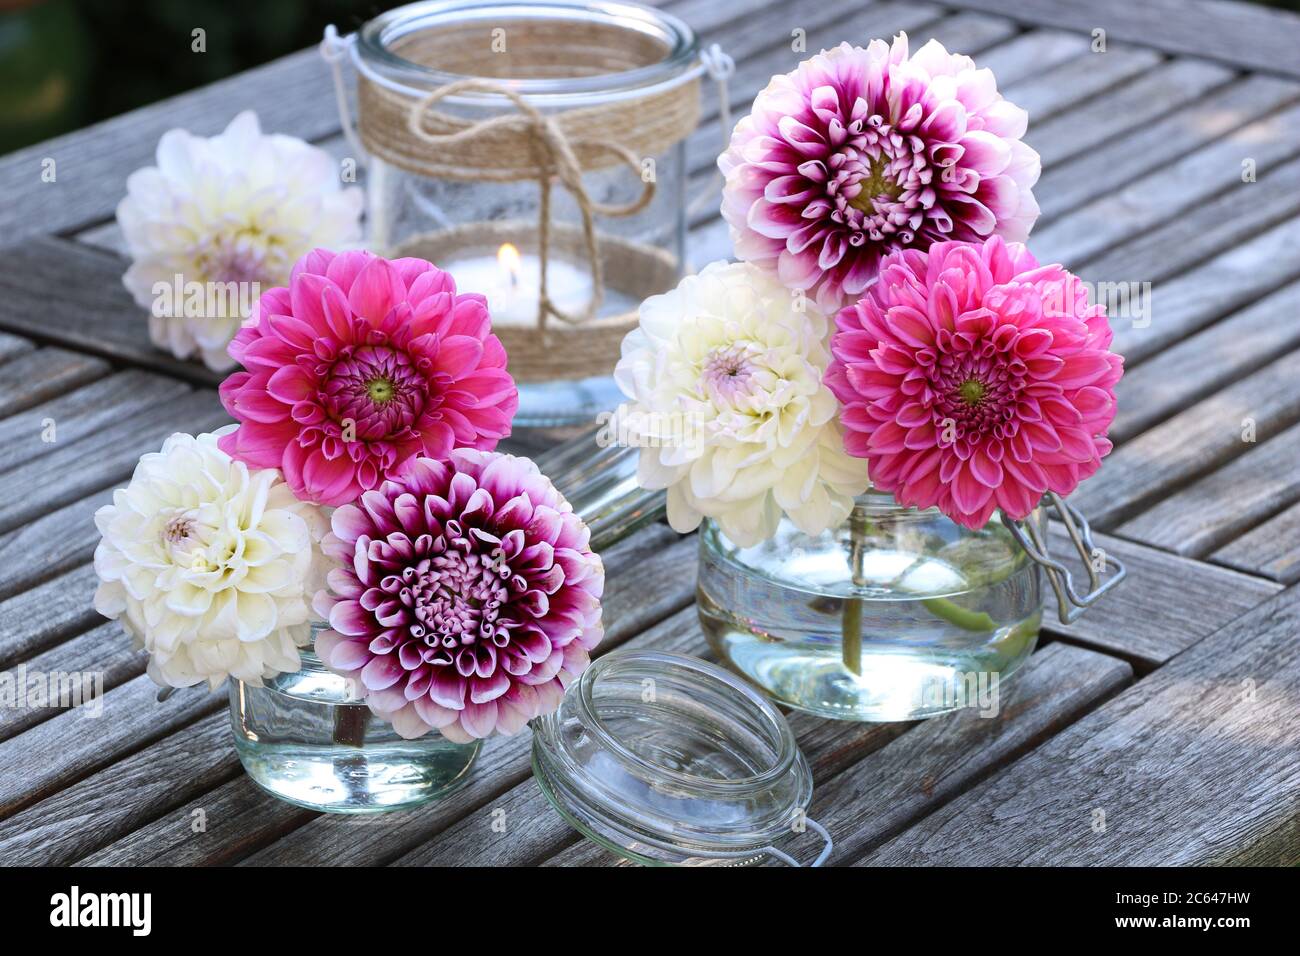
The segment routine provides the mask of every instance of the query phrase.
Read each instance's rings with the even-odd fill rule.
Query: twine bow
[[[549,315],[574,326],[593,318],[604,296],[603,270],[594,220],[595,215],[622,217],[633,215],[645,208],[654,196],[655,183],[640,176],[640,159],[634,152],[608,139],[567,136],[555,117],[547,116],[509,87],[489,80],[473,78],[456,81],[431,91],[412,106],[408,118],[408,132],[430,147],[471,147],[477,141],[489,150],[494,138],[502,134],[527,138],[536,164],[539,189],[539,233],[540,283],[537,326],[544,332]],[[557,178],[578,204],[581,215],[583,236],[591,272],[593,289],[591,299],[582,314],[574,315],[561,310],[549,296],[547,278],[551,226],[550,221],[552,177]],[[609,151],[643,180],[642,192],[634,201],[623,204],[598,203],[585,188],[576,149]],[[497,116],[475,122],[430,109],[445,98],[463,93],[490,93],[504,96],[516,106],[518,113]],[[487,181],[515,181],[518,173],[486,164],[460,170],[463,178]],[[578,119],[583,111],[579,110],[560,115]],[[427,129],[430,120],[437,124],[439,131]]]

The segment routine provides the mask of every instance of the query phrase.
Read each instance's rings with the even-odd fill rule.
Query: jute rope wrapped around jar
[[[527,21],[508,29],[507,53],[484,55],[482,27],[453,27],[410,34],[392,45],[392,52],[406,60],[465,77],[416,97],[360,75],[358,91],[360,137],[368,153],[407,171],[429,177],[472,182],[538,181],[539,213],[536,231],[541,280],[536,331],[510,330],[511,369],[522,382],[596,375],[615,364],[622,335],[636,325],[635,313],[597,319],[607,273],[616,272],[622,285],[641,296],[663,291],[675,280],[676,264],[665,271],[665,253],[623,241],[607,252],[602,247],[613,241],[596,233],[595,216],[626,217],[642,211],[654,198],[655,182],[642,175],[642,158],[659,155],[690,135],[700,120],[699,76],[639,95],[631,92],[582,108],[545,114],[500,78],[529,79],[617,73],[659,61],[665,52],[661,42],[601,23],[580,24]],[[586,262],[592,277],[592,300],[576,315],[558,308],[547,292],[547,262],[556,251]],[[624,165],[641,190],[629,203],[601,203],[587,194],[582,173]],[[484,224],[408,239],[401,250],[409,255],[442,250],[442,260],[454,249],[451,232],[476,244],[495,224]],[[486,119],[466,119],[438,108],[444,101],[486,94],[501,98],[515,109]],[[556,181],[572,195],[582,219],[578,229],[551,223],[551,191]],[[519,233],[501,237],[520,244]]]

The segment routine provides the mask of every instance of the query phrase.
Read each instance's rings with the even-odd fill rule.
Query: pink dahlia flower
[[[774,77],[736,128],[718,164],[726,177],[722,214],[730,225],[737,256],[775,271],[787,287],[810,291],[823,311],[831,312],[859,297],[877,275],[882,257],[899,248],[923,249],[940,240],[978,240],[997,233],[1010,241],[1024,241],[1039,212],[1031,190],[1041,172],[1038,154],[1022,142],[1028,114],[1001,97],[991,70],[977,69],[969,57],[950,54],[934,39],[909,58],[907,34],[899,34],[890,45],[877,39],[864,49],[845,44],[810,58],[789,74]]]
[[[934,244],[927,253],[911,250],[892,253],[882,264],[881,279],[860,302],[839,312],[827,384],[840,400],[848,453],[867,459],[872,484],[912,507],[936,506],[962,526],[982,528],[997,507],[1013,520],[1028,516],[1048,490],[1065,496],[1097,469],[1112,445],[1104,436],[1116,413],[1115,385],[1122,373],[1122,358],[1108,350],[1112,335],[1103,306],[1089,305],[1085,288],[1059,265],[1040,266],[1024,247],[994,238],[981,243],[947,242]]]
[[[374,488],[403,463],[418,454],[445,460],[454,448],[492,449],[507,434],[519,400],[502,344],[492,332],[484,296],[457,293],[452,277],[420,258],[387,260],[364,251],[336,253],[317,249],[295,264],[288,288],[275,288],[265,293],[229,346],[230,355],[247,369],[230,375],[220,387],[221,400],[240,427],[220,440],[220,449],[251,466],[280,468],[295,496],[324,505],[341,505]]]
[[[358,681],[372,710],[409,739],[436,728],[456,743],[519,730],[529,719],[555,709],[567,685],[589,665],[589,652],[603,636],[600,599],[605,579],[601,559],[589,550],[589,529],[531,460],[460,448],[445,463],[422,457],[408,463],[401,476],[363,494],[359,502],[336,510],[322,550],[337,562],[314,606],[332,628],[317,636],[316,651],[329,668]]]

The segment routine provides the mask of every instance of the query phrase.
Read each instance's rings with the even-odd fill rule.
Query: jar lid
[[[726,670],[693,657],[656,651],[615,651],[594,661],[565,695],[557,711],[533,721],[533,774],[546,798],[580,832],[626,858],[652,864],[753,861],[769,853],[792,862],[772,845],[799,832],[814,787],[810,770],[783,715],[767,698]]]

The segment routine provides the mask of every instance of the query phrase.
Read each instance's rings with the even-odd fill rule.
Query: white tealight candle
[[[505,243],[494,258],[486,255],[450,261],[445,267],[455,280],[458,292],[476,292],[486,296],[493,324],[500,326],[536,326],[540,293],[540,260],[536,255],[520,253],[513,244]],[[590,302],[592,287],[589,269],[553,256],[548,261],[547,289],[550,300],[564,313],[581,316]]]

